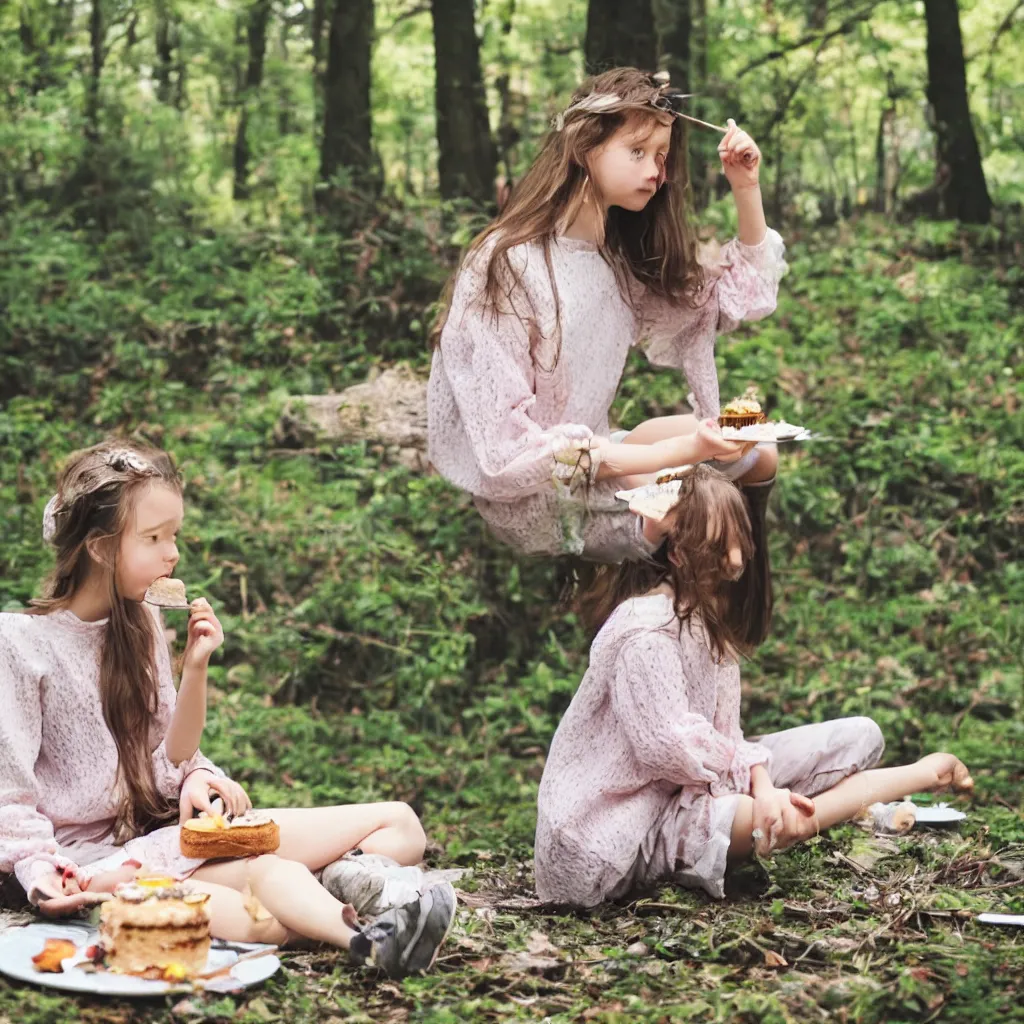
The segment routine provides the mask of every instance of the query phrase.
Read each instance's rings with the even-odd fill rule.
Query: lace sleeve
[[[459,274],[449,315],[432,368],[432,377],[443,376],[443,385],[432,389],[430,410],[431,460],[442,467],[447,453],[435,450],[438,440],[450,434],[451,420],[460,420],[470,445],[475,471],[469,474],[475,481],[474,494],[492,501],[512,501],[542,490],[556,480],[596,479],[600,450],[590,450],[591,429],[584,425],[566,423],[545,429],[533,418],[538,382],[532,356],[529,332],[521,315],[528,306],[528,299],[514,292],[508,301],[515,309],[497,313],[483,307],[484,253],[480,253],[466,262]]]
[[[14,873],[32,902],[36,902],[35,883],[42,876],[55,870],[68,870],[77,876],[78,868],[58,847],[52,822],[38,808],[39,792],[34,770],[42,745],[42,716],[39,679],[33,677],[19,650],[19,644],[25,642],[19,630],[9,622],[15,616],[2,616],[0,620],[0,691],[3,695],[4,713],[0,717],[0,873]]]
[[[678,647],[672,637],[662,632],[649,630],[637,633],[623,644],[617,657],[613,695],[617,721],[625,732],[638,760],[653,776],[681,785],[717,785],[729,771],[735,752],[735,744],[715,729],[709,720],[689,710],[688,688]]]
[[[776,231],[769,229],[759,246],[747,246],[733,238],[707,268],[707,284],[693,306],[674,306],[662,299],[650,297],[641,306],[640,342],[651,364],[682,369],[690,390],[688,401],[699,419],[717,417],[721,411],[714,351],[716,336],[734,330],[741,321],[763,319],[776,309],[779,282],[786,269],[784,243]]]

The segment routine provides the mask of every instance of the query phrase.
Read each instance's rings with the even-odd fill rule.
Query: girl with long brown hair
[[[898,800],[910,793],[943,788],[970,789],[973,784],[966,767],[950,753],[931,754],[908,766],[874,769],[885,747],[881,731],[869,717],[854,717],[801,726],[748,741],[741,730],[739,657],[751,648],[746,609],[761,598],[746,591],[760,584],[748,571],[754,544],[747,509],[735,485],[709,467],[699,466],[682,483],[678,502],[662,523],[666,539],[657,559],[606,568],[583,606],[596,632],[588,670],[553,738],[539,790],[535,861],[537,891],[543,900],[587,907],[666,880],[722,896],[726,866],[756,850],[766,856],[853,816],[873,802]]]
[[[759,152],[754,141],[731,122],[718,150],[738,209],[738,238],[726,245],[714,267],[702,267],[688,213],[687,163],[679,97],[660,75],[620,67],[585,81],[544,141],[540,153],[495,220],[472,244],[454,280],[434,335],[435,348],[428,392],[429,456],[442,475],[472,494],[486,521],[499,537],[526,553],[573,553],[611,564],[650,553],[658,544],[614,497],[616,490],[643,482],[660,469],[710,460],[746,484],[771,483],[778,463],[773,447],[746,450],[723,439],[717,425],[719,394],[714,358],[715,336],[773,312],[784,264],[782,240],[766,226],[758,183]],[[610,436],[608,416],[631,346],[639,342],[654,364],[680,368],[688,379],[693,415],[665,417],[643,423],[624,438]],[[752,505],[763,516],[767,486]]]
[[[30,613],[0,613],[0,686],[5,709],[0,719],[0,872],[15,874],[32,903],[49,916],[60,916],[106,898],[144,865],[147,873],[168,876],[210,895],[212,936],[234,941],[284,942],[304,937],[345,947],[358,964],[370,960],[392,976],[429,968],[453,920],[455,895],[448,882],[421,892],[391,885],[387,869],[374,874],[361,864],[415,865],[422,857],[426,837],[415,813],[403,802],[267,811],[280,828],[280,846],[276,855],[207,861],[182,855],[179,828],[195,812],[214,812],[211,795],[228,815],[245,816],[252,808],[245,791],[199,752],[205,720],[207,666],[224,633],[208,602],[193,602],[179,690],[175,692],[170,658],[158,611],[143,601],[152,582],[173,573],[179,558],[176,540],[183,516],[182,489],[175,465],[166,452],[117,439],[73,454],[44,515],[44,537],[56,549],[56,566]],[[377,918],[361,930],[347,905],[353,885],[375,905]],[[250,914],[249,892],[268,913]],[[404,896],[388,903],[387,892]]]

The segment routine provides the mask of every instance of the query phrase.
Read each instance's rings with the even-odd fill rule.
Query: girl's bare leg
[[[272,854],[250,858],[206,863],[191,876],[196,888],[211,893],[211,931],[215,936],[232,941],[268,941],[280,944],[293,937],[302,937],[347,948],[356,931],[344,921],[345,906],[320,885],[304,864]],[[272,921],[254,922],[243,904],[243,893],[246,886],[272,917]],[[242,938],[261,932],[274,938]]]
[[[237,889],[201,879],[195,873],[190,880],[190,888],[210,895],[208,906],[211,916],[211,936],[230,942],[257,942],[282,946],[292,937],[288,930],[274,918],[256,922],[244,906],[242,893]]]
[[[315,808],[279,808],[266,811],[280,827],[281,839],[278,856],[286,860],[299,862],[312,871],[322,868],[356,847],[367,853],[383,854],[404,865],[418,864],[423,859],[426,837],[418,817],[408,804],[396,801]]]
[[[807,838],[836,824],[852,819],[864,808],[875,802],[889,802],[902,799],[912,793],[930,791],[951,787],[958,792],[973,789],[973,781],[966,766],[951,754],[937,753],[929,755],[910,765],[862,771],[849,776],[814,798],[815,816],[802,819],[803,832],[797,840]],[[730,859],[743,859],[752,853],[753,801],[750,796],[741,796],[733,823],[729,855]]]

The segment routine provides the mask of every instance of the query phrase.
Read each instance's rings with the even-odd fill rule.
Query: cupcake
[[[718,420],[720,426],[739,428],[759,423],[765,420],[765,416],[757,396],[756,388],[751,386],[739,397],[734,399],[724,406]]]

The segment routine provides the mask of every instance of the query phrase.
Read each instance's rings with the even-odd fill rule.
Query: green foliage
[[[213,672],[207,748],[265,806],[403,798],[421,811],[441,862],[476,868],[468,889],[528,894],[535,800],[545,748],[586,664],[587,637],[559,605],[556,567],[516,558],[488,538],[471,503],[436,477],[412,474],[372,445],[284,447],[274,431],[288,394],[347,386],[379,361],[404,356],[425,365],[424,323],[453,248],[429,210],[383,206],[379,223],[357,241],[283,222],[274,232],[231,227],[187,235],[165,225],[147,260],[28,207],[5,219],[5,402],[0,412],[1,606],[21,607],[50,564],[39,537],[41,511],[62,457],[112,430],[134,430],[172,449],[184,469],[188,497],[180,574],[221,612],[228,638]],[[978,889],[976,878],[1006,879],[994,857],[1019,858],[1024,736],[1021,724],[1024,579],[1019,560],[1024,484],[1020,272],[1000,235],[928,227],[903,230],[869,219],[850,229],[792,237],[779,312],[720,344],[721,387],[726,396],[758,382],[772,410],[827,436],[783,456],[772,529],[778,608],[774,634],[744,669],[747,725],[756,732],[844,714],[870,714],[884,727],[890,764],[945,746],[970,763],[980,790],[965,838],[936,844],[916,834],[870,870],[877,880],[931,913],[1021,906],[1015,890]],[[267,988],[246,1012],[313,1020],[328,985],[335,1015],[380,1005],[425,1020],[532,1016],[493,994],[510,979],[506,957],[539,928],[583,968],[511,975],[513,989],[564,1021],[597,1004],[606,1020],[688,1013],[695,1019],[791,1019],[810,1006],[846,1006],[853,1020],[895,1019],[938,1003],[995,1020],[1014,955],[1005,942],[995,963],[976,940],[959,954],[941,915],[920,935],[854,891],[863,882],[833,855],[858,856],[860,842],[849,828],[774,861],[767,894],[714,906],[695,894],[662,891],[681,912],[604,909],[591,919],[500,912],[487,931],[471,913],[461,918],[450,970],[403,986],[397,1003],[353,976],[333,954],[313,959],[314,975],[289,974]],[[680,406],[679,378],[632,361],[615,410],[624,426]],[[795,957],[805,943],[825,937],[833,953],[808,953],[799,972],[765,973],[761,946]],[[886,967],[847,974],[854,948],[885,925]],[[33,1019],[60,1020],[74,1004],[41,996],[31,1001]],[[838,909],[816,925],[797,908],[831,899]],[[654,952],[640,963],[624,949],[640,939]],[[0,985],[0,1017],[21,994]],[[907,871],[926,879],[907,896]],[[210,1020],[229,1008],[202,1002]]]

